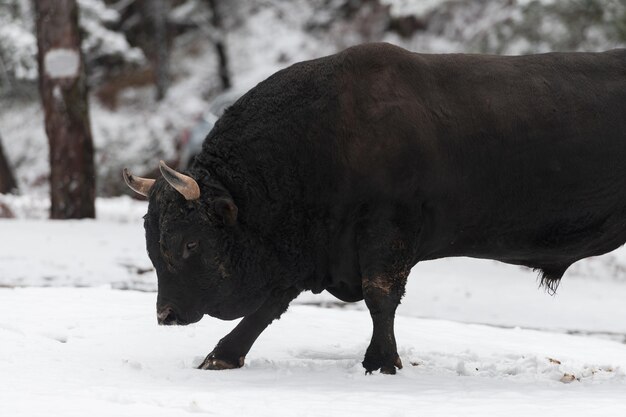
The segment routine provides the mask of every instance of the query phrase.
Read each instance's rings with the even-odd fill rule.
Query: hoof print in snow
[[[561,377],[560,382],[565,383],[570,383],[578,378],[575,377],[575,375],[566,373]]]
[[[549,358],[547,358],[550,363],[560,365],[561,363],[562,362],[558,360],[553,358],[547,357]]]

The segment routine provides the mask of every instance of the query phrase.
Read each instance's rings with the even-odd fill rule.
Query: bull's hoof
[[[362,364],[366,370],[366,374],[371,374],[375,371],[380,369],[380,373],[392,375],[396,374],[396,369],[402,369],[403,365],[399,356],[396,352],[395,355],[390,356],[386,359],[380,356],[366,355]]]
[[[199,367],[198,365],[198,369],[209,370],[222,370],[239,368],[244,365],[244,356],[240,357],[237,361],[231,361],[226,359],[222,359],[216,358],[214,354],[210,353],[205,359]]]

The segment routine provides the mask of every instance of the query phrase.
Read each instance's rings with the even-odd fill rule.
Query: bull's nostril
[[[177,324],[177,318],[174,312],[172,310],[167,316],[164,321],[165,326],[166,325]]]
[[[158,324],[163,325],[172,325],[177,324],[177,318],[176,314],[172,308],[168,306],[161,310],[157,315],[158,320]]]

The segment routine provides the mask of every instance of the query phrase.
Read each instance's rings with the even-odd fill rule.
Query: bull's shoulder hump
[[[381,65],[386,66],[398,62],[419,60],[421,55],[391,44],[382,42],[375,43],[367,43],[354,46],[346,49],[336,55],[336,59],[345,65],[357,68],[370,65]]]
[[[619,48],[615,49],[612,49],[605,52],[603,54],[619,59],[622,62],[626,64],[626,48]]]

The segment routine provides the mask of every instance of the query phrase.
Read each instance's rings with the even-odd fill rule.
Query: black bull
[[[543,284],[554,290],[568,266],[581,259],[613,250],[626,242],[626,50],[615,50],[603,53],[559,53],[510,57],[471,55],[428,55],[412,53],[385,43],[354,47],[335,55],[296,64],[275,74],[245,94],[217,123],[187,176],[161,165],[162,177],[155,181],[124,174],[131,188],[151,198],[145,224],[148,251],[158,273],[158,315],[160,324],[185,324],[199,320],[205,313],[223,319],[245,318],[222,339],[200,367],[204,369],[222,369],[242,366],[246,355],[261,332],[287,309],[288,303],[304,290],[327,291],[345,301],[365,300],[373,321],[373,334],[363,362],[365,369],[393,373],[400,365],[392,323],[410,270],[419,261],[454,256],[485,258],[539,269]]]

